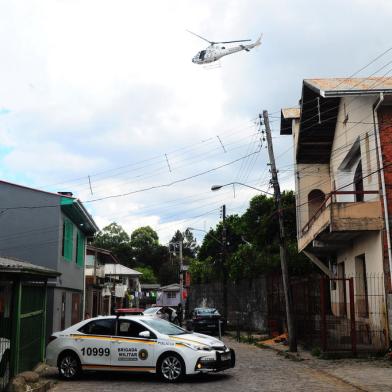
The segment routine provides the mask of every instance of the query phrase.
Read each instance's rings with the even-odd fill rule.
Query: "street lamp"
[[[260,189],[249,185],[244,183],[238,182],[231,182],[226,184],[220,185],[213,185],[211,188],[212,191],[216,191],[224,187],[231,185],[241,185],[258,191],[269,195],[274,196],[274,194]]]
[[[194,231],[200,231],[205,233],[221,245],[223,245],[222,241],[221,241],[211,234],[205,230],[196,228],[188,227],[187,230]]]

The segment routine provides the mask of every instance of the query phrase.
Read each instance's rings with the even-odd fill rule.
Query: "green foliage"
[[[170,242],[172,243],[176,243],[181,241],[182,239],[183,243],[183,257],[191,259],[195,258],[198,250],[198,247],[196,241],[192,232],[188,228],[186,231],[181,233],[179,230],[176,231],[172,238]]]
[[[179,282],[179,263],[173,260],[169,260],[162,264],[162,265],[159,271],[159,281],[161,285],[166,285]]]
[[[142,273],[144,275],[140,276],[140,282],[143,283],[157,283],[157,278],[152,268],[148,266],[143,266],[145,267],[137,267],[136,269],[137,271]]]
[[[120,261],[121,263],[128,264],[132,257],[132,250],[129,236],[121,226],[114,222],[107,226],[102,229],[94,238],[93,245],[99,248],[110,250]]]
[[[131,235],[131,245],[134,264],[141,266],[146,265],[151,267],[156,275],[159,271],[159,270],[164,262],[168,259],[168,252],[167,248],[159,244],[159,238],[157,233],[149,226],[144,226],[134,230]]]
[[[150,249],[159,244],[159,239],[157,233],[149,226],[145,226],[134,230],[131,235],[132,248],[138,252],[142,252],[148,249]]]
[[[214,272],[213,263],[214,265],[213,259],[210,257],[206,259],[202,261],[201,261],[197,259],[192,260],[189,266],[189,271],[192,278],[192,282],[197,283],[206,282],[213,277]]]
[[[258,195],[251,199],[249,207],[242,216],[234,215],[226,217],[227,240],[226,257],[226,266],[230,280],[250,279],[265,273],[280,272],[279,226],[278,213],[276,209],[274,199],[265,195]],[[204,238],[198,254],[198,260],[192,263],[192,280],[205,281],[222,276],[222,221],[215,228],[211,228]],[[300,274],[314,269],[313,265],[302,255],[297,252],[295,197],[293,191],[285,191],[281,195],[282,210],[284,221],[290,273]]]
[[[321,353],[321,351],[320,347],[313,347],[311,350],[311,355],[316,357],[320,357]]]

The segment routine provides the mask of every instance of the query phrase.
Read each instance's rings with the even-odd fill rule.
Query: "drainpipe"
[[[377,159],[379,172],[379,176],[381,180],[382,193],[384,208],[384,217],[387,235],[387,240],[388,254],[390,274],[391,284],[392,288],[392,253],[391,249],[390,228],[388,210],[385,181],[384,172],[384,168],[383,170],[384,162],[382,161],[381,142],[380,143],[379,125],[377,115],[377,110],[384,100],[384,94],[381,92],[377,103],[374,105],[373,112],[374,129],[376,146],[377,154]]]

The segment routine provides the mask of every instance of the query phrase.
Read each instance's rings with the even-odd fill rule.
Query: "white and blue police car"
[[[235,367],[235,351],[226,347],[222,341],[204,334],[192,333],[180,327],[165,320],[143,316],[106,316],[85,320],[51,336],[47,349],[47,364],[57,366],[61,377],[70,380],[79,376],[82,371],[95,370],[158,373],[164,381],[175,382],[185,375],[195,374],[203,372],[216,372]]]

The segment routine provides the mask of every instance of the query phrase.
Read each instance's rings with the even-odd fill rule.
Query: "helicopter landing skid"
[[[203,69],[206,70],[210,70],[218,68],[221,68],[221,63],[219,59],[218,61],[208,64],[203,65]]]

